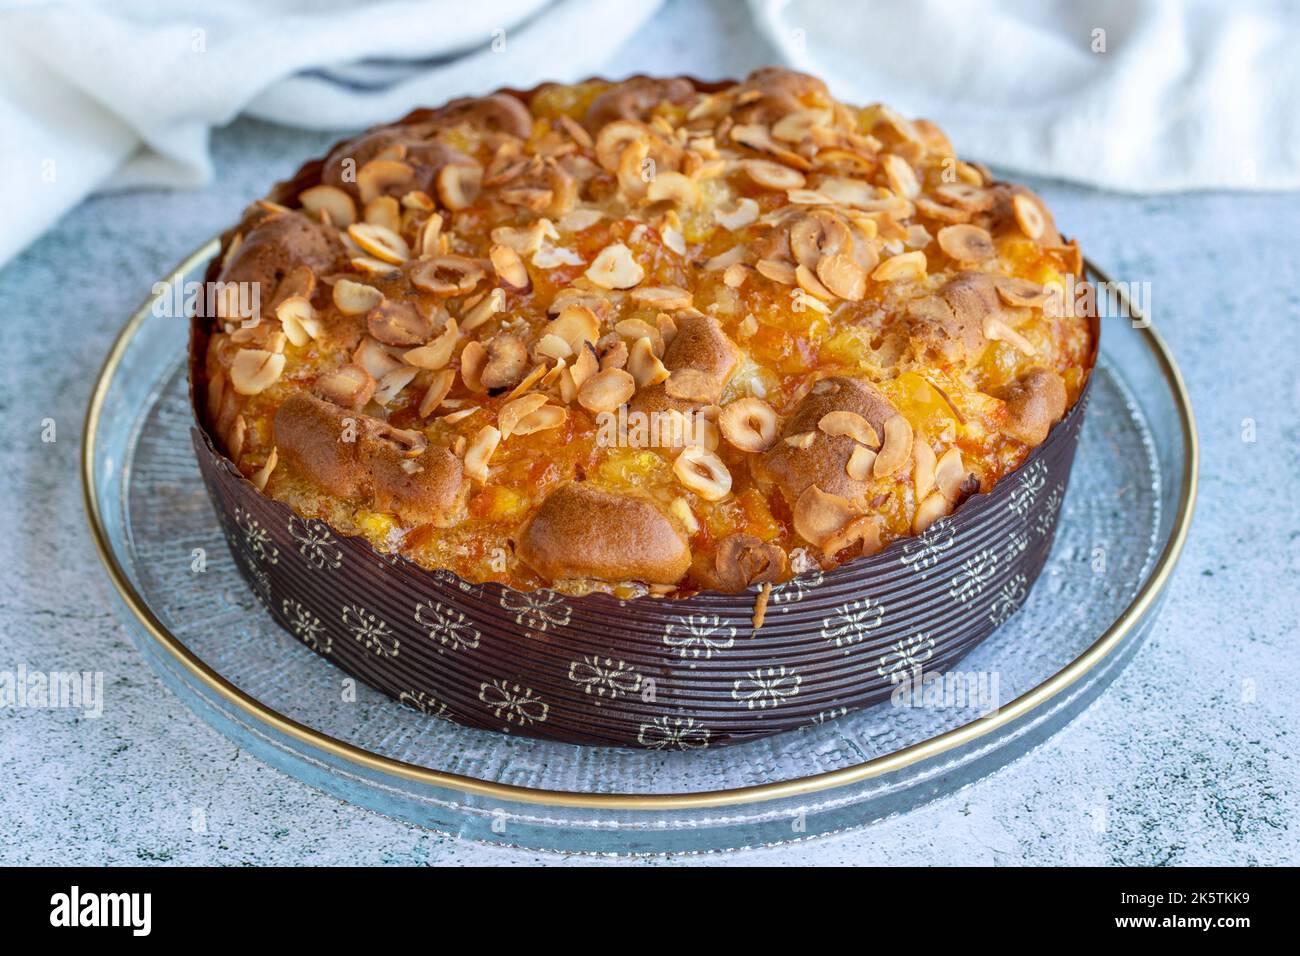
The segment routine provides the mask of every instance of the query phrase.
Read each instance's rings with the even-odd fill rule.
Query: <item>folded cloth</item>
[[[1300,4],[1239,1],[1228,3],[1203,0],[1096,0],[1086,3],[1033,0],[872,0],[848,6],[815,0],[749,0],[758,26],[793,67],[823,77],[836,95],[857,103],[884,102],[907,115],[931,118],[947,132],[961,154],[1019,172],[1067,179],[1121,191],[1156,192],[1208,188],[1293,189],[1300,181]]]
[[[272,121],[316,129],[358,128],[391,119],[415,107],[504,86],[526,87],[550,79],[574,81],[603,70],[609,55],[653,14],[660,0],[498,0],[470,3],[459,0],[198,0],[182,5],[166,0],[122,0],[106,6],[59,4],[0,12],[0,207],[6,212],[6,228],[0,231],[0,265],[46,229],[64,212],[96,189],[146,185],[194,186],[210,178],[209,131],[243,112]]]

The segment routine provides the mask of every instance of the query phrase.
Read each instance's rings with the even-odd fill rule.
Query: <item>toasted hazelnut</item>
[[[519,382],[528,368],[529,362],[527,347],[522,337],[511,333],[496,335],[487,345],[487,360],[480,375],[481,384],[489,390],[510,387]]]
[[[451,296],[465,294],[471,291],[485,275],[483,268],[471,259],[455,255],[443,255],[424,260],[410,273],[410,281],[416,287],[435,294]]]
[[[600,371],[587,378],[578,388],[577,399],[582,406],[593,413],[610,412],[627,402],[635,392],[636,384],[634,377],[625,370],[611,368]]]
[[[304,190],[299,194],[298,199],[303,209],[315,216],[324,213],[333,227],[337,229],[345,229],[356,221],[357,215],[355,203],[350,195],[337,187],[326,185],[318,185]]]
[[[391,189],[407,187],[415,174],[413,168],[408,164],[399,160],[378,158],[367,163],[358,170],[356,175],[357,185],[362,203],[366,204],[386,193]]]
[[[980,227],[967,224],[945,226],[937,233],[937,241],[942,251],[952,258],[962,262],[973,262],[991,258],[996,255],[996,248],[989,233]]]
[[[768,450],[776,441],[778,430],[777,413],[767,402],[755,397],[745,397],[732,402],[723,407],[719,414],[718,423],[722,436],[733,446],[743,451],[758,453]]]
[[[412,346],[424,344],[434,332],[434,320],[422,314],[411,301],[403,300],[393,300],[383,299],[367,314],[367,328],[371,336],[386,345],[401,346]]]
[[[439,200],[447,208],[454,211],[464,210],[474,203],[480,191],[483,174],[482,167],[476,164],[454,163],[442,167],[438,172],[435,185]]]
[[[606,289],[628,289],[640,283],[644,277],[646,271],[633,257],[629,248],[622,243],[615,243],[603,249],[596,257],[584,274],[593,284]]]
[[[674,473],[683,486],[709,501],[720,500],[730,493],[732,482],[732,476],[720,458],[714,453],[699,446],[689,445],[678,454],[674,462]]]
[[[955,503],[963,497],[970,473],[964,466],[960,450],[954,447],[947,450],[938,460],[935,472],[935,483],[939,490],[949,502]]]
[[[355,410],[364,406],[370,399],[376,388],[375,380],[364,367],[356,364],[349,364],[320,376],[314,384],[314,391],[320,396],[336,405]]]
[[[340,279],[333,285],[332,300],[339,311],[346,315],[353,316],[367,313],[382,301],[383,295],[377,288],[348,279]]]
[[[1018,194],[1012,197],[1012,204],[1014,217],[1023,234],[1032,240],[1037,240],[1042,237],[1046,229],[1046,221],[1041,208],[1035,200],[1025,194]]]
[[[752,535],[739,533],[729,535],[718,543],[714,559],[714,566],[718,584],[722,589],[733,592],[740,592],[754,584],[781,581],[789,567],[786,553],[777,544],[763,541]]]
[[[363,249],[369,254],[386,263],[397,264],[407,261],[410,257],[410,249],[403,238],[386,226],[367,222],[355,223],[347,228],[348,235]]]

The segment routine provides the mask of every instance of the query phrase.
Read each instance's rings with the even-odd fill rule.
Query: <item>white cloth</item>
[[[1066,179],[1117,190],[1151,192],[1209,188],[1287,189],[1300,187],[1300,4],[1243,0],[1055,0],[865,0],[849,5],[813,0],[749,0],[759,27],[793,67],[825,78],[835,95],[855,103],[885,102],[906,115],[931,118],[947,132],[960,154],[1016,171]]]
[[[245,113],[276,122],[311,128],[357,128],[392,119],[415,107],[505,86],[527,87],[548,79],[577,80],[617,66],[606,61],[655,12],[660,0],[391,0],[367,3],[355,0],[117,0],[103,6],[61,4],[0,11],[0,204],[6,223],[0,234],[0,265],[39,235],[71,207],[97,189],[141,185],[194,186],[210,178],[209,130]]]

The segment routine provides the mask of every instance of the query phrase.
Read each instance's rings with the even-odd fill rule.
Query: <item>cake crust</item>
[[[934,124],[836,102],[816,78],[768,68],[737,84],[709,90],[683,78],[600,81],[457,101],[348,140],[248,211],[226,237],[216,278],[225,285],[255,284],[263,313],[252,323],[219,301],[194,367],[209,430],[244,475],[291,508],[424,566],[514,587],[678,596],[778,582],[810,565],[828,569],[914,533],[1013,472],[1080,395],[1095,347],[1087,320],[1067,308],[1067,277],[1081,278],[1081,259],[1037,196],[960,160]]]

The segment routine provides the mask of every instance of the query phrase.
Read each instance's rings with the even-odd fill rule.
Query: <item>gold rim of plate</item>
[[[519,803],[565,807],[634,810],[679,810],[713,808],[806,795],[849,785],[897,771],[972,742],[1010,724],[1062,694],[1114,651],[1131,633],[1166,586],[1183,547],[1194,510],[1199,468],[1199,447],[1190,399],[1180,372],[1160,335],[1149,325],[1135,329],[1153,353],[1175,399],[1186,454],[1180,482],[1180,498],[1170,535],[1149,577],[1122,615],[1092,644],[1069,664],[996,712],[894,752],[840,769],[765,784],[708,791],[653,794],[590,793],[533,788],[484,780],[431,769],[370,752],[299,723],[260,702],[217,673],[172,634],[132,584],[107,538],[93,472],[95,445],[105,394],[130,342],[152,309],[152,295],[135,311],[114,342],[95,382],[85,418],[81,451],[81,474],[83,498],[93,541],[113,587],[149,637],[210,690],[254,720],[294,740],[361,767],[419,783]],[[213,238],[190,255],[169,274],[186,274],[215,254],[220,244]],[[1085,268],[1103,284],[1113,281],[1089,260]],[[1132,308],[1121,287],[1115,286],[1125,307]]]

